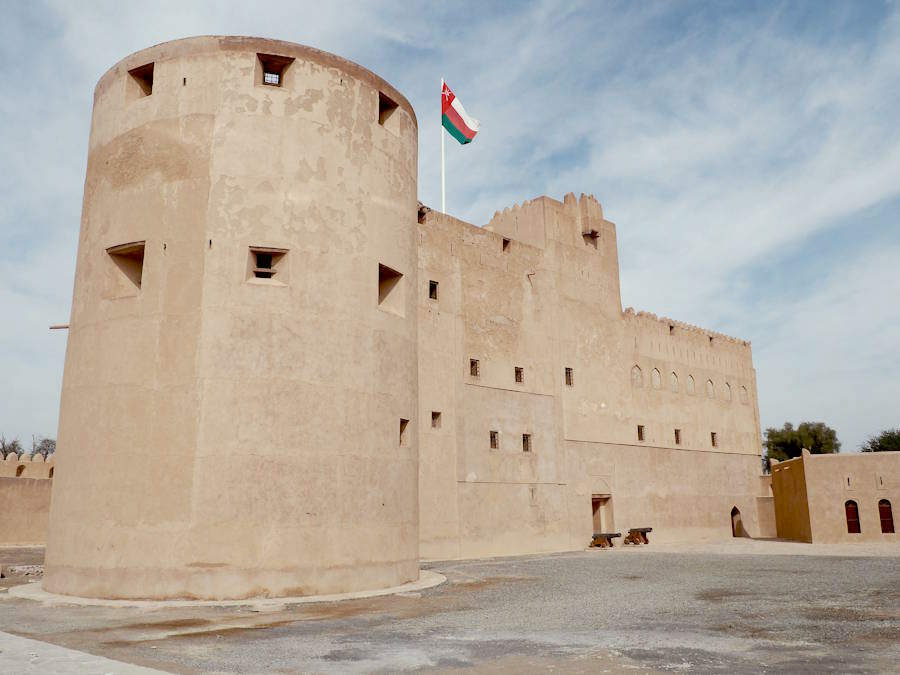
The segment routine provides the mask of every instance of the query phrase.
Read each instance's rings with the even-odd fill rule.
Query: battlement
[[[724,342],[741,347],[751,347],[751,342],[722,333],[663,316],[659,317],[655,313],[644,311],[637,311],[628,306],[623,312],[624,317],[642,320],[647,323],[654,323],[659,324],[660,332],[666,331],[670,334],[676,333],[674,329],[681,333],[687,333],[692,336],[708,338],[709,344],[715,344],[716,340]]]
[[[42,455],[37,454],[30,458],[26,455],[19,456],[15,453],[10,453],[5,460],[0,460],[0,478],[13,478],[17,477],[39,479],[53,479],[55,459],[51,457],[46,461]]]

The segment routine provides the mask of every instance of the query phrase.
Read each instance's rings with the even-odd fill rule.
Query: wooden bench
[[[632,544],[636,545],[645,544],[650,544],[646,534],[652,531],[652,528],[647,527],[643,528],[630,528],[629,533],[623,541],[624,544]]]
[[[613,547],[613,539],[623,536],[618,532],[616,533],[594,533],[589,547],[609,548]]]

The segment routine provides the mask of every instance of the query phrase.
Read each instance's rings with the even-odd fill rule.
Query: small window
[[[686,387],[688,395],[693,395],[695,392],[695,381],[692,375],[689,375],[687,379],[687,387]]]
[[[508,238],[504,237],[503,239],[502,237],[502,252],[508,252],[508,251],[510,247],[511,240]]]
[[[286,272],[286,249],[262,247],[250,247],[249,271],[247,279],[272,280],[285,281],[287,277]]]
[[[524,383],[524,369],[521,367],[515,367],[514,372],[515,378],[515,382],[519,384]]]
[[[653,388],[657,390],[661,388],[661,377],[660,373],[658,369],[654,368],[651,372],[651,384]]]
[[[845,514],[848,533],[853,533],[857,534],[861,533],[858,506],[856,502],[852,500],[845,501]]]
[[[378,264],[378,308],[387,311],[403,316],[405,311],[401,280],[402,280],[403,274],[382,264]]]
[[[274,55],[257,54],[260,67],[260,83],[267,86],[279,87],[283,86],[286,73],[294,58]]]
[[[530,434],[522,434],[522,446],[523,452],[527,453],[532,451],[532,438]]]
[[[140,290],[142,285],[142,276],[145,248],[145,242],[141,241],[111,247],[105,250],[120,273],[117,277],[119,284],[119,290],[124,292]]]
[[[495,430],[490,430],[490,449],[499,449],[499,432]]]
[[[732,400],[732,390],[730,384],[726,382],[724,386],[724,396],[726,401],[731,402]]]
[[[145,97],[152,95],[154,68],[154,63],[152,63],[130,70],[129,73],[133,82],[138,87],[131,89],[138,94],[137,98]]]
[[[637,437],[638,441],[644,441],[645,439],[645,429],[644,425],[637,425]]]
[[[379,91],[378,98],[378,102],[379,106],[378,111],[378,120],[380,125],[384,126],[393,114],[398,109],[398,104]]]
[[[718,447],[718,442],[717,433],[715,432],[711,432],[711,443],[712,447]]]
[[[470,359],[470,377],[479,377],[480,371],[479,360],[475,359]]]
[[[748,394],[747,388],[745,386],[741,386],[740,391],[740,400],[742,404],[747,404],[749,399]]]
[[[399,445],[404,447],[407,443],[407,429],[409,421],[410,420],[401,418],[399,424]]]
[[[17,466],[16,472],[16,476],[19,477],[24,473],[25,465],[21,464]]]
[[[675,326],[671,324],[670,323],[668,327],[669,329],[669,334],[672,335],[674,334],[675,330]]]
[[[574,386],[574,373],[573,368],[569,367],[565,367],[565,382],[567,386]]]
[[[441,411],[432,411],[431,416],[431,424],[432,428],[441,428]]]
[[[670,388],[673,393],[678,393],[678,376],[673,370],[670,374]]]
[[[429,280],[429,299],[438,300],[438,282],[433,280]]]
[[[890,501],[886,499],[883,499],[878,502],[879,515],[882,533],[886,534],[895,532],[892,514],[892,509]]]
[[[707,396],[710,398],[715,398],[715,388],[714,384],[711,379],[708,379],[706,385]]]
[[[675,445],[681,445],[681,430],[675,427],[674,432],[674,437]]]

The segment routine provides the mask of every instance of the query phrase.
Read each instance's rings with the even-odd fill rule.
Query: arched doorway
[[[859,533],[861,532],[859,519],[858,506],[856,502],[852,500],[845,501],[845,511],[847,526],[847,533]]]
[[[893,520],[891,503],[887,499],[883,499],[878,502],[878,507],[882,533],[893,533],[895,532]]]
[[[735,506],[731,511],[732,533],[733,537],[742,537],[746,536],[742,523],[742,518],[739,509]]]

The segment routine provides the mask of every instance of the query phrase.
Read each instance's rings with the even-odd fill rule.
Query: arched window
[[[740,391],[740,397],[741,403],[745,404],[748,403],[748,392],[746,387],[745,386],[741,386]]]
[[[886,499],[883,499],[878,502],[878,507],[882,533],[893,533],[895,532],[892,514],[891,502]]]
[[[852,500],[845,501],[845,512],[847,524],[847,529],[848,533],[861,533],[859,519],[858,506],[856,502]]]
[[[724,390],[725,400],[729,402],[732,400],[732,390],[730,384],[726,382],[724,386]]]
[[[651,381],[653,389],[660,389],[661,385],[661,377],[660,373],[658,369],[654,368],[651,372]]]
[[[692,396],[695,392],[695,382],[693,376],[689,375],[687,379],[687,393]]]
[[[711,379],[707,379],[706,388],[707,396],[711,398],[715,398],[715,387]]]
[[[24,463],[17,466],[16,472],[16,476],[18,477],[22,475],[24,471],[25,467]]]
[[[638,387],[643,387],[642,372],[638,365],[634,365],[631,371],[631,377],[632,385]]]
[[[670,373],[670,388],[672,392],[678,392],[678,376],[674,371]]]

